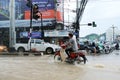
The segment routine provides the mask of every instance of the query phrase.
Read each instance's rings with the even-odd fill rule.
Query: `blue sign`
[[[20,32],[20,38],[28,38],[28,32]]]
[[[43,10],[47,9],[45,10],[54,9],[55,8],[54,1],[55,0],[32,0],[33,2],[32,1],[33,5],[36,4],[38,5],[39,9],[45,9]]]
[[[41,32],[32,32],[31,34],[31,38],[41,38]]]
[[[41,38],[42,34],[41,36],[41,32],[36,31],[31,33],[31,38]],[[24,32],[20,32],[20,38],[30,38],[30,33],[26,31]]]

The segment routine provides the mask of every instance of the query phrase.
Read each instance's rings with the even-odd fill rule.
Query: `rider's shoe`
[[[66,57],[66,59],[69,59],[69,57]]]
[[[86,57],[84,56],[83,55],[84,63],[85,65],[86,63],[86,61],[88,61]]]
[[[66,60],[64,61],[69,61],[70,59],[70,57],[66,57]]]

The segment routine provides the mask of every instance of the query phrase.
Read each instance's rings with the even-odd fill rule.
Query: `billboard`
[[[19,35],[21,36],[18,38],[30,38],[30,33],[26,31],[22,32],[21,31]],[[41,32],[35,31],[31,33],[31,38],[41,38],[41,34],[42,36]]]
[[[43,25],[46,26],[49,22],[49,24],[53,24],[51,23],[56,20],[58,21],[62,21],[62,16],[61,11],[56,9],[54,0],[32,0],[32,4],[35,5],[33,4],[38,4],[39,8],[39,10],[42,14],[43,21]],[[26,6],[27,0],[15,0],[15,26],[18,27],[26,26],[30,26],[30,8]],[[10,8],[9,3],[10,5],[10,0],[0,0],[0,27],[9,27],[10,25],[9,16],[10,18]],[[34,24],[35,20],[33,18],[33,26],[37,26],[37,25],[39,26],[37,22],[35,23]],[[40,19],[37,21],[40,22]]]
[[[24,32],[20,32],[19,36],[21,37],[19,38],[28,38],[28,32],[26,31]]]

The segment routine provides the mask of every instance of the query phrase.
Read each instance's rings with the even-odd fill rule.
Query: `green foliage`
[[[98,39],[99,37],[99,35],[95,34],[90,34],[89,36],[88,34],[85,38],[92,41]]]

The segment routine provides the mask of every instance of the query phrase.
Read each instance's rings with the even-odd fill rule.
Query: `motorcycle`
[[[65,50],[66,46],[64,45],[62,45],[60,50],[56,51],[54,57],[55,60],[57,57],[57,60],[63,62],[61,61],[66,62],[72,64],[77,64],[75,63],[79,64],[83,62],[85,65],[87,60],[87,59],[84,53],[84,52],[79,51],[75,52],[70,52],[70,57],[67,57],[66,59],[65,54]]]

